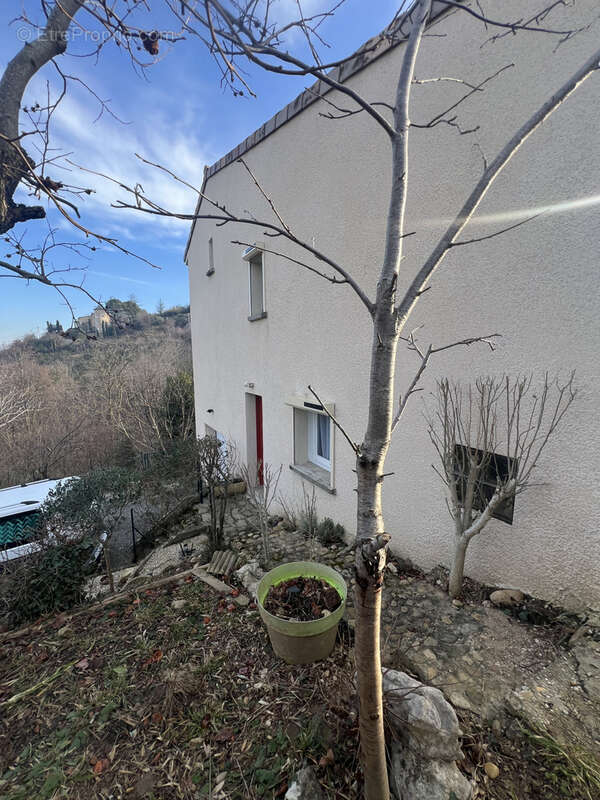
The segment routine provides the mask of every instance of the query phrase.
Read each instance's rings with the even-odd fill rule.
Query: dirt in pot
[[[326,616],[338,608],[341,602],[341,597],[335,588],[323,580],[312,577],[296,577],[271,586],[264,602],[264,608],[271,614],[277,617],[297,621],[310,621]]]

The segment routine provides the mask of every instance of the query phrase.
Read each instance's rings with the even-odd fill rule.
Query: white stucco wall
[[[592,202],[574,204],[491,240],[451,251],[412,316],[410,328],[423,324],[419,341],[440,345],[460,338],[497,332],[503,335],[495,354],[483,347],[449,351],[432,363],[393,440],[386,469],[396,473],[384,483],[384,512],[394,551],[426,568],[451,562],[452,530],[442,485],[430,465],[437,459],[428,437],[423,412],[436,379],[444,374],[467,382],[483,374],[577,371],[578,397],[561,430],[550,443],[537,472],[538,487],[517,498],[513,527],[494,521],[471,543],[465,572],[483,582],[516,587],[567,606],[600,605],[600,524],[599,503],[600,459],[598,277],[600,241],[599,206]],[[310,382],[358,442],[365,428],[371,325],[366,311],[348,286],[333,286],[279,258],[265,254],[267,319],[249,323],[247,265],[233,241],[266,241],[259,230],[198,221],[188,253],[198,431],[207,423],[246,448],[245,385],[249,381],[263,398],[265,461],[284,465],[279,489],[290,496],[300,492],[300,477],[287,468],[292,459],[292,409],[284,403],[290,395],[305,395]],[[406,285],[480,174],[483,162],[476,141],[490,160],[530,113],[597,48],[597,27],[554,50],[556,39],[533,33],[510,35],[479,49],[488,33],[466,13],[443,16],[434,30],[447,36],[425,38],[418,61],[416,77],[453,76],[477,83],[506,64],[515,64],[458,110],[464,128],[480,125],[478,133],[463,137],[447,126],[411,132],[407,229],[417,232],[407,240],[400,285]],[[247,161],[294,230],[346,266],[373,297],[382,254],[389,186],[389,146],[384,134],[363,114],[338,122],[318,117],[322,102],[313,104],[244,155]],[[481,222],[492,215],[600,196],[600,149],[598,134],[600,76],[591,77],[524,146],[498,178],[464,235],[468,239],[510,224],[507,220]],[[318,511],[341,522],[353,533],[355,516],[353,452],[335,432],[335,496],[317,489]],[[268,218],[269,212],[242,166],[234,162],[208,179],[206,194],[235,209]],[[351,85],[372,101],[392,102],[403,46],[397,47],[351,79]],[[414,87],[412,117],[423,123],[465,93],[459,84],[441,83]],[[580,0],[575,7],[552,14],[552,25],[577,24],[594,16],[595,0]],[[414,354],[399,347],[397,390],[406,388],[418,363]],[[513,0],[502,4],[502,17],[522,17],[537,3]],[[213,236],[215,273],[208,278],[208,240]]]

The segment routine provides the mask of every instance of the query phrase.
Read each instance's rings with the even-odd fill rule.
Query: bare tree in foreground
[[[335,69],[350,59],[324,63],[318,58],[319,25],[327,15],[306,16],[300,11],[297,21],[280,25],[269,20],[270,2],[209,0],[199,3],[183,1],[167,4],[179,19],[186,19],[186,32],[208,43],[226,81],[238,93],[249,92],[245,72],[236,67],[241,59],[276,74],[311,76],[319,81],[320,94],[332,117],[338,118],[364,112],[389,140],[391,185],[383,259],[373,297],[370,287],[361,286],[346,266],[301,238],[279,213],[275,204],[245,162],[241,163],[255,181],[258,191],[273,213],[268,219],[258,219],[247,212],[237,213],[197,190],[209,212],[185,215],[164,208],[156,198],[148,197],[140,186],[130,187],[132,202],[118,202],[117,206],[148,214],[189,220],[207,219],[223,225],[241,223],[294,246],[298,255],[268,250],[334,284],[349,284],[361,301],[372,322],[368,420],[362,440],[356,443],[337,420],[333,420],[356,454],[357,490],[356,572],[355,595],[356,617],[356,653],[360,701],[360,731],[367,800],[387,800],[389,794],[384,737],[380,648],[381,592],[389,537],[385,532],[382,507],[382,486],[385,476],[385,462],[392,435],[432,355],[459,342],[417,351],[420,361],[414,378],[400,398],[395,398],[394,385],[397,348],[411,313],[435,271],[451,249],[490,237],[458,239],[498,175],[531,134],[600,66],[600,49],[590,55],[586,62],[534,112],[488,165],[443,235],[411,277],[407,291],[399,297],[397,289],[403,255],[409,167],[408,141],[411,127],[430,127],[443,123],[456,128],[456,107],[482,87],[471,88],[462,99],[422,126],[411,122],[409,110],[416,60],[432,10],[432,0],[417,0],[408,13],[401,13],[402,5],[390,26],[379,39],[369,43],[368,50],[375,50],[385,39],[406,40],[394,98],[367,100],[341,79]],[[526,21],[499,21],[482,11],[479,2],[476,7],[450,0],[436,0],[436,9],[452,8],[480,19],[493,39],[521,31],[543,33],[564,42],[577,31],[553,29],[546,18],[563,3],[547,2]],[[93,7],[103,25],[127,38],[127,23],[118,17],[118,3],[110,6],[102,0]],[[291,53],[285,40],[292,30],[303,34],[311,55],[308,61]],[[8,68],[24,71],[23,89],[35,70],[18,58]],[[325,95],[334,89],[350,108],[339,106]],[[75,13],[82,5],[74,0],[62,0]],[[6,89],[6,72],[0,84],[0,106]],[[14,133],[6,138],[7,146],[14,147]],[[480,341],[487,337],[474,337],[464,344]],[[18,103],[11,106],[13,115],[18,115]],[[51,193],[50,201],[56,204],[56,193]]]
[[[471,540],[482,531],[494,516],[512,519],[512,508],[515,496],[530,487],[532,471],[537,467],[542,452],[576,396],[572,375],[563,385],[556,379],[552,382],[546,373],[542,386],[534,387],[532,377],[479,378],[472,386],[463,387],[446,379],[437,383],[437,409],[428,431],[442,463],[441,477],[448,489],[450,513],[454,521],[454,556],[449,581],[449,593],[452,598],[458,597],[461,592],[467,548]]]

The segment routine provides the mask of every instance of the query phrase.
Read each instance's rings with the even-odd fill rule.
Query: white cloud
[[[94,275],[102,277],[109,278],[112,280],[117,280],[141,285],[152,286],[156,285],[152,282],[139,279],[130,278],[126,276],[109,273],[104,272],[96,270],[87,270],[86,274],[90,275]]]
[[[135,153],[170,169],[194,186],[201,187],[204,165],[214,159],[196,133],[192,111],[185,108],[185,93],[179,89],[181,110],[173,118],[161,111],[160,97],[150,84],[141,89],[146,113],[129,124],[122,124],[105,112],[97,122],[98,106],[95,99],[79,90],[67,94],[56,110],[51,122],[51,143],[59,152],[66,153],[71,161],[115,179],[130,187],[140,184],[149,198],[170,211],[188,213],[193,211],[196,200],[195,193],[162,171],[145,165],[136,157]],[[152,246],[181,246],[189,231],[189,223],[110,207],[117,199],[132,203],[133,196],[109,180],[71,167],[60,160],[46,171],[53,179],[93,189],[95,193],[77,201],[83,224],[104,235],[146,240],[152,235]],[[28,89],[29,101],[46,90],[41,80]],[[128,110],[111,106],[121,119],[127,119]],[[129,116],[141,114],[139,106],[130,110]]]

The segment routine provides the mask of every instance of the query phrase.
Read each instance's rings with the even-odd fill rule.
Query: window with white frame
[[[328,471],[331,471],[330,419],[326,414],[311,412],[306,412],[308,416],[308,424],[307,428],[308,442],[308,460],[314,464]]]
[[[293,462],[290,466],[294,471],[298,472],[310,481],[320,486],[328,491],[333,493],[333,432],[331,419],[322,407],[312,403],[300,402],[294,397],[288,404],[293,405]]]
[[[264,290],[264,272],[263,253],[258,246],[252,246],[246,250],[243,257],[248,263],[249,299],[249,320],[254,321],[266,317]]]
[[[249,285],[250,315],[251,319],[260,318],[264,313],[264,296],[263,285],[264,279],[263,270],[262,255],[260,254],[249,262]]]

